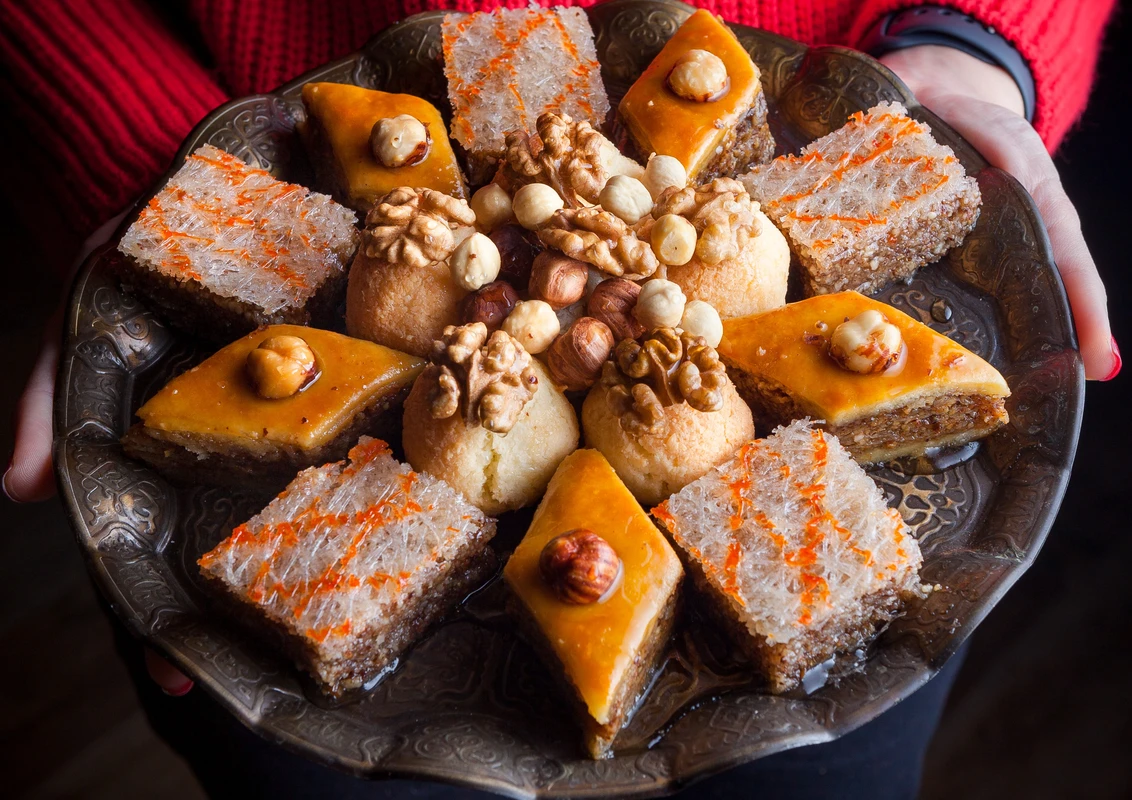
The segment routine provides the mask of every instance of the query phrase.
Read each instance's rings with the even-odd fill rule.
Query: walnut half
[[[481,321],[465,325],[445,327],[442,340],[434,341],[432,359],[433,363],[422,376],[422,380],[432,382],[429,392],[429,410],[434,419],[448,418],[461,411],[467,425],[473,427],[481,424],[489,431],[505,435],[513,428],[524,406],[534,395],[538,387],[538,379],[531,365],[531,357],[513,337],[499,329],[488,338],[487,328]]]
[[[657,433],[662,431],[665,423],[664,408],[683,402],[702,412],[712,412],[722,409],[724,402],[723,392],[728,380],[725,369],[716,352],[703,338],[668,327],[653,329],[642,341],[624,340],[615,347],[612,359],[604,364],[601,382],[608,389],[610,401],[625,431]]]
[[[403,263],[415,267],[423,267],[447,259],[458,244],[455,232],[463,228],[470,228],[476,221],[475,214],[464,200],[452,197],[431,189],[417,189],[402,187],[389,192],[367,215],[364,242],[366,256],[391,264]]]
[[[597,203],[602,189],[612,175],[623,174],[639,178],[643,175],[643,167],[620,154],[615,145],[585,121],[575,121],[569,116],[548,111],[541,113],[536,122],[536,136],[523,131],[512,131],[505,136],[506,148],[500,178],[512,192],[529,183],[549,184],[564,200],[568,207],[577,208]]]
[[[649,244],[641,240],[629,225],[610,212],[596,206],[587,208],[559,210],[538,232],[538,237],[545,245],[575,259],[591,264],[607,274],[619,277],[627,274],[636,277],[649,277],[657,270],[659,263]]]

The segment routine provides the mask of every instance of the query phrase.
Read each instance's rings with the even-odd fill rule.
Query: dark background
[[[1114,382],[1088,384],[1084,424],[1074,472],[1058,521],[1036,563],[978,630],[929,755],[923,798],[1072,797],[1116,798],[1132,796],[1132,685],[1123,656],[1132,627],[1132,524],[1129,520],[1132,386],[1132,364]],[[149,730],[126,671],[114,652],[110,631],[57,501],[19,507],[3,499],[0,503],[0,759],[7,796],[46,796],[198,798],[201,792],[184,764]],[[1132,179],[1128,143],[1132,135],[1132,23],[1119,12],[1107,34],[1097,82],[1087,113],[1056,156],[1066,189],[1078,208],[1087,239],[1107,285],[1115,335],[1132,358],[1132,282],[1128,244],[1132,231]],[[35,188],[13,178],[18,152],[9,147],[0,163],[0,238],[8,283],[0,297],[0,418],[9,418],[34,359],[42,324],[62,290],[54,266],[67,260],[66,219],[57,220],[60,237],[31,235],[19,197]],[[0,451],[11,451],[11,431],[0,430]]]

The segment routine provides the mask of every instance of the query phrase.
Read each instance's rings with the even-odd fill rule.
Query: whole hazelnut
[[[265,399],[280,399],[292,396],[317,377],[317,366],[314,353],[305,340],[297,336],[279,335],[264,340],[247,355],[246,367],[253,386],[258,394]]]
[[[449,269],[454,282],[463,289],[470,291],[478,290],[482,286],[495,280],[499,273],[501,264],[500,254],[494,242],[484,234],[476,232],[472,234],[458,245],[448,260]]]
[[[688,51],[675,62],[668,76],[667,82],[672,91],[682,98],[698,102],[707,102],[719,99],[726,93],[729,87],[729,78],[725,64],[719,57],[705,50],[694,49]]]
[[[473,194],[469,205],[476,216],[476,224],[483,231],[489,233],[513,219],[512,202],[507,192],[497,184],[493,183],[482,187]]]
[[[564,389],[574,391],[587,389],[594,384],[600,375],[603,365],[608,359],[615,344],[614,335],[605,324],[591,317],[581,317],[557,337],[546,352],[546,363],[551,378]]]
[[[540,353],[547,349],[560,332],[560,324],[557,316],[549,304],[540,300],[520,301],[502,323],[501,329],[517,340],[532,355]]]
[[[709,346],[718,348],[723,336],[723,325],[719,314],[714,307],[705,301],[699,300],[691,300],[685,307],[679,327],[694,336],[699,336],[704,338]]]
[[[686,303],[686,299],[680,287],[676,283],[663,279],[653,279],[643,284],[633,313],[637,320],[648,330],[660,327],[677,327],[682,319]]]
[[[479,322],[485,325],[489,333],[499,329],[505,319],[511,312],[519,301],[518,294],[512,286],[505,281],[495,281],[484,286],[464,299],[461,307],[463,324]]]
[[[884,371],[899,360],[903,345],[900,329],[894,325],[878,310],[870,309],[835,327],[830,339],[829,354],[843,369],[863,374],[873,374]]]
[[[624,175],[614,175],[606,183],[599,195],[599,203],[603,209],[610,212],[628,224],[633,225],[651,212],[653,204],[652,196],[643,183],[635,178]]]
[[[682,162],[671,156],[654,154],[650,158],[646,167],[643,182],[654,201],[658,198],[665,189],[672,187],[682,189],[686,187],[688,179],[686,170]]]
[[[665,214],[659,218],[653,226],[650,237],[651,246],[658,260],[667,266],[678,266],[688,263],[694,254],[697,240],[696,230],[692,223],[681,216],[674,214]]]
[[[528,284],[534,259],[541,249],[528,238],[528,233],[521,227],[515,224],[505,224],[492,231],[490,237],[497,247],[501,258],[500,278],[508,281],[518,288],[525,288]]]
[[[642,287],[638,283],[624,278],[616,277],[604,280],[593,289],[587,303],[587,313],[592,317],[604,323],[611,331],[616,341],[627,339],[635,339],[645,332],[645,327],[633,316],[633,309],[637,302]]]
[[[370,142],[371,149],[376,159],[385,166],[392,168],[418,164],[426,158],[431,144],[431,138],[427,126],[411,115],[402,114],[395,117],[378,120],[371,129]]]
[[[563,208],[565,204],[562,198],[553,188],[546,184],[532,183],[520,187],[515,193],[512,204],[513,212],[519,223],[528,230],[535,230],[545,224],[555,212]]]
[[[544,546],[539,559],[540,576],[562,602],[580,605],[598,602],[614,588],[622,571],[621,559],[608,542],[592,530],[580,528],[556,536]]]
[[[579,301],[584,295],[589,275],[589,268],[585,263],[553,251],[544,251],[534,258],[528,287],[530,295],[533,299],[543,300],[556,310],[563,308]]]

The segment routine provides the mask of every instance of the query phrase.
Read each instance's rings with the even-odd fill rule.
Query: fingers
[[[924,103],[953,127],[993,165],[1013,175],[1030,193],[1047,228],[1055,262],[1061,275],[1072,310],[1086,375],[1089,380],[1109,380],[1119,371],[1120,359],[1111,332],[1105,287],[1083,236],[1079,216],[1063,188],[1057,171],[1041,139],[1029,124],[1010,112],[991,104],[952,95],[929,95],[923,98]]]
[[[147,647],[144,651],[146,669],[152,680],[168,695],[178,697],[186,694],[193,688],[194,682],[187,677],[168,662]]]
[[[7,497],[17,502],[33,502],[48,499],[56,492],[52,467],[53,415],[54,383],[60,347],[62,313],[60,309],[48,322],[39,356],[16,408],[14,417],[15,441],[11,464],[3,476],[2,487]]]

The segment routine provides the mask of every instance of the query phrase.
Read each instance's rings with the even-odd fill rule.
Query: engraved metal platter
[[[756,29],[732,26],[762,71],[772,129],[784,152],[843,125],[849,114],[888,99],[901,101],[956,153],[980,184],[984,205],[976,228],[959,249],[879,296],[991,361],[1008,379],[1010,424],[949,466],[876,468],[871,472],[914,530],[925,555],[923,579],[942,587],[891,624],[870,649],[833,665],[827,682],[807,695],[769,696],[711,626],[683,625],[671,646],[666,665],[609,760],[592,761],[582,755],[579,732],[551,677],[501,617],[501,587],[492,583],[428,633],[363,700],[332,708],[317,699],[292,666],[209,610],[195,560],[261,507],[264,500],[209,486],[174,488],[149,468],[124,456],[118,442],[144,398],[207,353],[120,289],[107,270],[117,240],[91,256],[75,283],[56,393],[56,471],[69,516],[99,587],[127,627],[178,666],[250,728],[294,751],[358,775],[420,777],[477,787],[517,797],[656,795],[737,764],[789,748],[833,739],[869,721],[929,680],[1033,561],[1053,521],[1068,479],[1082,414],[1084,379],[1067,302],[1036,207],[1024,190],[919,104],[893,74],[865,55],[839,47],[809,47]],[[414,16],[376,36],[359,52],[302,76],[273,93],[235,100],[214,111],[192,132],[174,161],[174,169],[198,146],[208,142],[291,181],[310,185],[311,171],[294,129],[304,113],[299,89],[307,81],[334,81],[420,95],[447,110],[440,40],[441,12]],[[615,0],[589,9],[610,99],[616,102],[692,9],[671,0]],[[502,546],[520,536],[527,516],[502,524]]]

